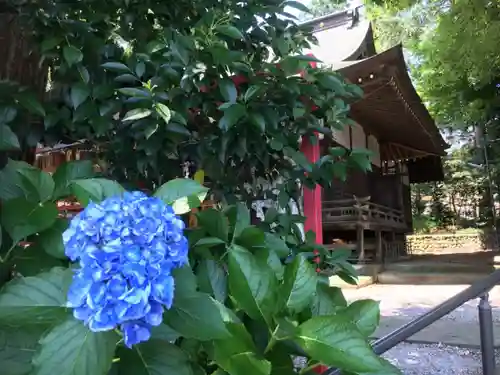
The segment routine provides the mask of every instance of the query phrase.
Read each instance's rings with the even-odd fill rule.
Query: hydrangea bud
[[[171,271],[188,263],[188,242],[183,232],[185,228],[184,222],[176,215],[171,207],[154,197],[149,197],[141,192],[131,192],[119,197],[108,198],[99,204],[90,203],[83,211],[73,218],[63,236],[66,255],[73,261],[78,263],[68,295],[68,307],[73,308],[73,314],[75,318],[83,321],[91,331],[97,332],[118,329],[122,331],[125,344],[129,347],[149,339],[152,327],[161,324],[164,309],[171,309],[174,296],[174,279]]]

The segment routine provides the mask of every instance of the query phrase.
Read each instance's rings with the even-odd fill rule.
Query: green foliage
[[[326,286],[310,260],[317,249],[323,262],[331,264],[340,276],[353,280],[355,276],[344,255],[332,257],[326,249],[314,242],[314,233],[302,234],[303,216],[291,212],[290,203],[299,201],[303,187],[328,186],[335,177],[344,178],[349,168],[370,169],[366,151],[341,152],[336,148],[312,164],[301,151],[301,140],[317,141],[313,133],[323,133],[328,140],[332,130],[348,123],[349,101],[358,98],[361,91],[331,71],[309,68],[310,58],[300,55],[312,37],[292,20],[281,17],[288,6],[303,10],[303,4],[291,1],[260,0],[249,2],[146,2],[133,1],[27,2],[17,5],[24,27],[32,31],[34,49],[50,69],[50,93],[40,101],[32,89],[1,81],[0,99],[1,150],[9,157],[0,170],[1,265],[7,269],[10,280],[0,289],[0,334],[10,333],[14,346],[0,345],[0,358],[8,358],[6,374],[117,375],[160,373],[238,375],[248,371],[259,374],[294,373],[292,359],[297,353],[307,355],[310,366],[320,361],[351,373],[400,373],[374,354],[366,338],[378,322],[378,307],[369,301],[348,306],[340,291]],[[68,221],[58,216],[57,201],[75,196],[83,206],[119,194],[139,181],[182,216],[198,206],[208,196],[217,202],[216,207],[196,213],[198,225],[185,231],[190,243],[190,265],[175,272],[176,291],[172,308],[165,312],[163,324],[153,330],[151,341],[126,350],[116,332],[90,332],[65,306],[72,265],[64,256],[60,237]],[[22,151],[33,148],[36,143],[85,139],[99,150],[103,171],[97,176],[89,162],[80,161],[61,165],[52,176],[18,160],[16,138]],[[261,199],[273,202],[262,222],[252,223],[250,206]],[[187,163],[204,172],[211,190],[185,177]],[[35,117],[45,128],[37,133],[23,126]]]

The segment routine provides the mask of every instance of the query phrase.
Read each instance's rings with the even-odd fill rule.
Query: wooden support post
[[[382,232],[379,230],[377,230],[375,234],[376,234],[376,261],[378,264],[382,264],[383,260],[382,238]]]
[[[358,262],[358,263],[362,263],[364,261],[365,255],[364,236],[364,229],[362,225],[358,225],[357,228],[357,247],[359,255]]]
[[[323,244],[322,208],[321,187],[317,186],[313,189],[304,188],[303,195],[304,215],[306,218],[304,225],[304,229],[306,233],[311,229],[316,235],[316,243]],[[321,157],[320,152],[320,146],[318,138],[314,143],[310,141],[309,137],[302,137],[301,150],[308,159],[309,161],[314,162],[318,161]]]

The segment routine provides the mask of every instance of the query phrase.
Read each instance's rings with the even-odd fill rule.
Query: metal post
[[[493,324],[492,309],[489,301],[489,297],[488,293],[484,293],[480,298],[478,306],[481,350],[482,359],[483,375],[495,375],[496,371],[495,356],[495,349],[493,329]]]

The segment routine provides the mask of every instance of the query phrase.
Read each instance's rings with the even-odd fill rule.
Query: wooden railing
[[[403,211],[370,202],[370,197],[361,198],[345,199],[330,201],[322,201],[323,207],[322,211],[324,223],[363,222],[367,222],[378,223],[392,226],[401,227],[406,226],[405,218]]]

